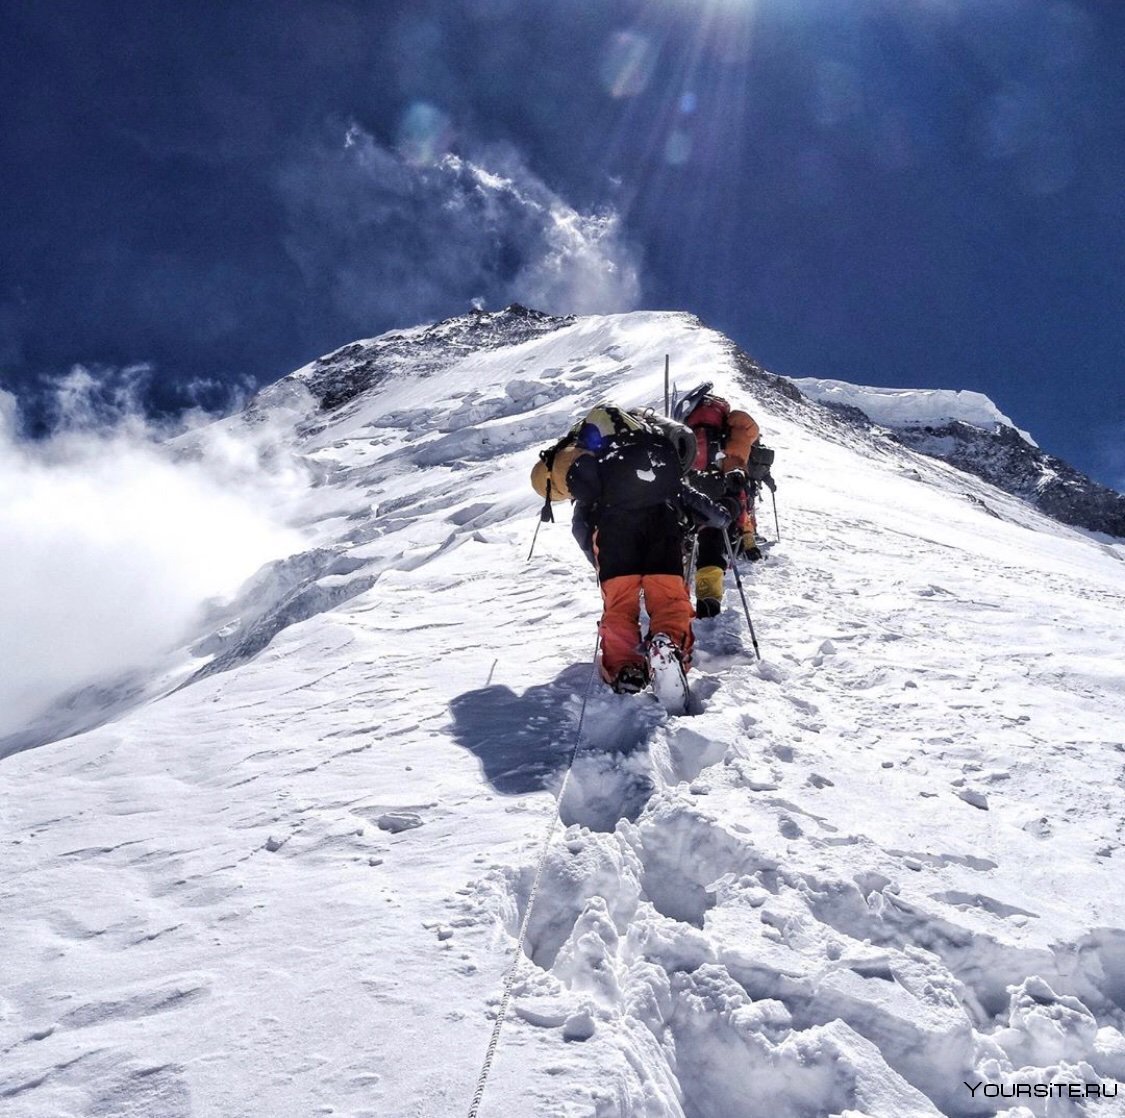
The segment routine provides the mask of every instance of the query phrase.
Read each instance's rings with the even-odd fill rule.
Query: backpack
[[[758,481],[763,480],[770,475],[776,452],[757,441],[751,448],[746,472],[748,479]]]
[[[712,382],[705,382],[676,401],[673,410],[673,417],[692,428],[697,444],[691,469],[698,473],[712,472],[725,474],[733,469],[744,469],[750,480],[763,480],[768,477],[773,460],[773,451],[759,445],[759,426],[747,412],[733,409],[727,400],[712,393]]]
[[[705,394],[683,421],[694,431],[696,438],[696,453],[691,469],[701,472],[718,467],[729,432],[730,403],[723,398]]]
[[[652,427],[640,416],[611,404],[601,404],[593,408],[571,431],[576,433],[576,443],[580,448],[597,453],[609,442],[652,432]]]
[[[595,452],[611,439],[634,433],[647,432],[652,430],[641,418],[613,405],[600,405],[591,411],[554,444],[539,452],[539,460],[533,468],[531,478],[533,489],[548,503],[570,499],[571,495],[566,484],[566,474],[576,458],[583,454]]]
[[[538,461],[533,468],[531,478],[533,489],[545,500],[540,519],[552,521],[551,502],[566,500],[572,497],[566,479],[571,466],[581,455],[615,451],[623,461],[632,457],[636,448],[653,448],[657,454],[667,453],[670,445],[677,480],[688,471],[695,452],[695,439],[685,426],[655,414],[629,411],[612,404],[602,404],[594,408],[553,445],[540,452]]]
[[[659,414],[651,409],[637,410],[625,410],[612,405],[600,405],[594,409],[577,425],[577,445],[582,449],[597,453],[603,450],[614,450],[629,444],[653,446],[669,443],[674,453],[682,477],[690,470],[696,453],[696,441],[692,432],[685,424]]]

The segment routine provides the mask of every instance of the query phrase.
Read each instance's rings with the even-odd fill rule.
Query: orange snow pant
[[[689,666],[692,643],[691,621],[694,615],[683,573],[683,531],[676,511],[664,504],[632,510],[602,510],[592,539],[604,605],[600,628],[602,640],[602,674],[611,683],[624,665],[645,665],[646,657],[640,626],[641,599],[648,613],[650,634],[665,633],[680,647],[685,669]]]
[[[693,642],[691,624],[694,614],[686,585],[681,575],[654,574],[650,575],[624,575],[608,579],[601,584],[604,607],[600,624],[601,642],[601,671],[607,682],[612,682],[625,664],[646,664],[644,644],[640,628],[641,594],[649,617],[649,632],[667,634],[681,649],[685,671],[690,667],[690,655]]]

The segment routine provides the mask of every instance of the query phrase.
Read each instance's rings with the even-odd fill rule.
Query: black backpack
[[[747,469],[747,476],[750,480],[761,481],[770,475],[776,452],[757,441],[751,448]]]

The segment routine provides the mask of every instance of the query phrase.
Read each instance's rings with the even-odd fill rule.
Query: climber
[[[695,435],[695,451],[689,476],[691,486],[714,500],[736,500],[740,509],[729,530],[734,549],[740,549],[752,562],[761,559],[754,508],[760,481],[774,487],[768,468],[774,454],[760,446],[758,424],[747,412],[733,409],[728,401],[712,393],[712,382],[705,382],[677,401],[673,409],[673,417],[688,426]],[[720,613],[728,551],[722,530],[704,526],[699,532],[695,575],[696,615],[702,619]],[[764,467],[759,460],[768,457]]]
[[[695,439],[686,426],[657,415],[604,404],[592,409],[557,445],[542,454],[532,480],[541,494],[550,489],[552,499],[569,495],[575,502],[571,531],[597,571],[604,604],[601,626],[601,675],[617,692],[637,692],[650,683],[666,706],[686,705],[687,689],[684,674],[690,667],[692,606],[683,573],[684,518],[695,524],[724,530],[738,510],[736,501],[713,501],[690,486],[684,476],[695,454]],[[643,639],[639,622],[642,598],[649,617],[649,635]]]

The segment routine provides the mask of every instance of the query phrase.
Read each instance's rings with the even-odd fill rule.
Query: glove
[[[729,530],[730,526],[738,514],[735,510],[735,502],[730,498],[725,498],[721,500],[710,502],[710,506],[705,510],[699,509],[699,522],[703,527],[725,531]]]
[[[721,507],[726,515],[726,522],[721,526],[726,528],[736,523],[742,512],[741,505],[738,499],[731,496],[726,496],[719,503]]]
[[[771,492],[776,492],[776,483],[771,474],[767,473],[762,480],[766,487],[770,489]]]
[[[744,471],[738,469],[734,469],[724,475],[725,487],[728,494],[736,496],[740,494],[745,488],[747,483],[747,476]]]

